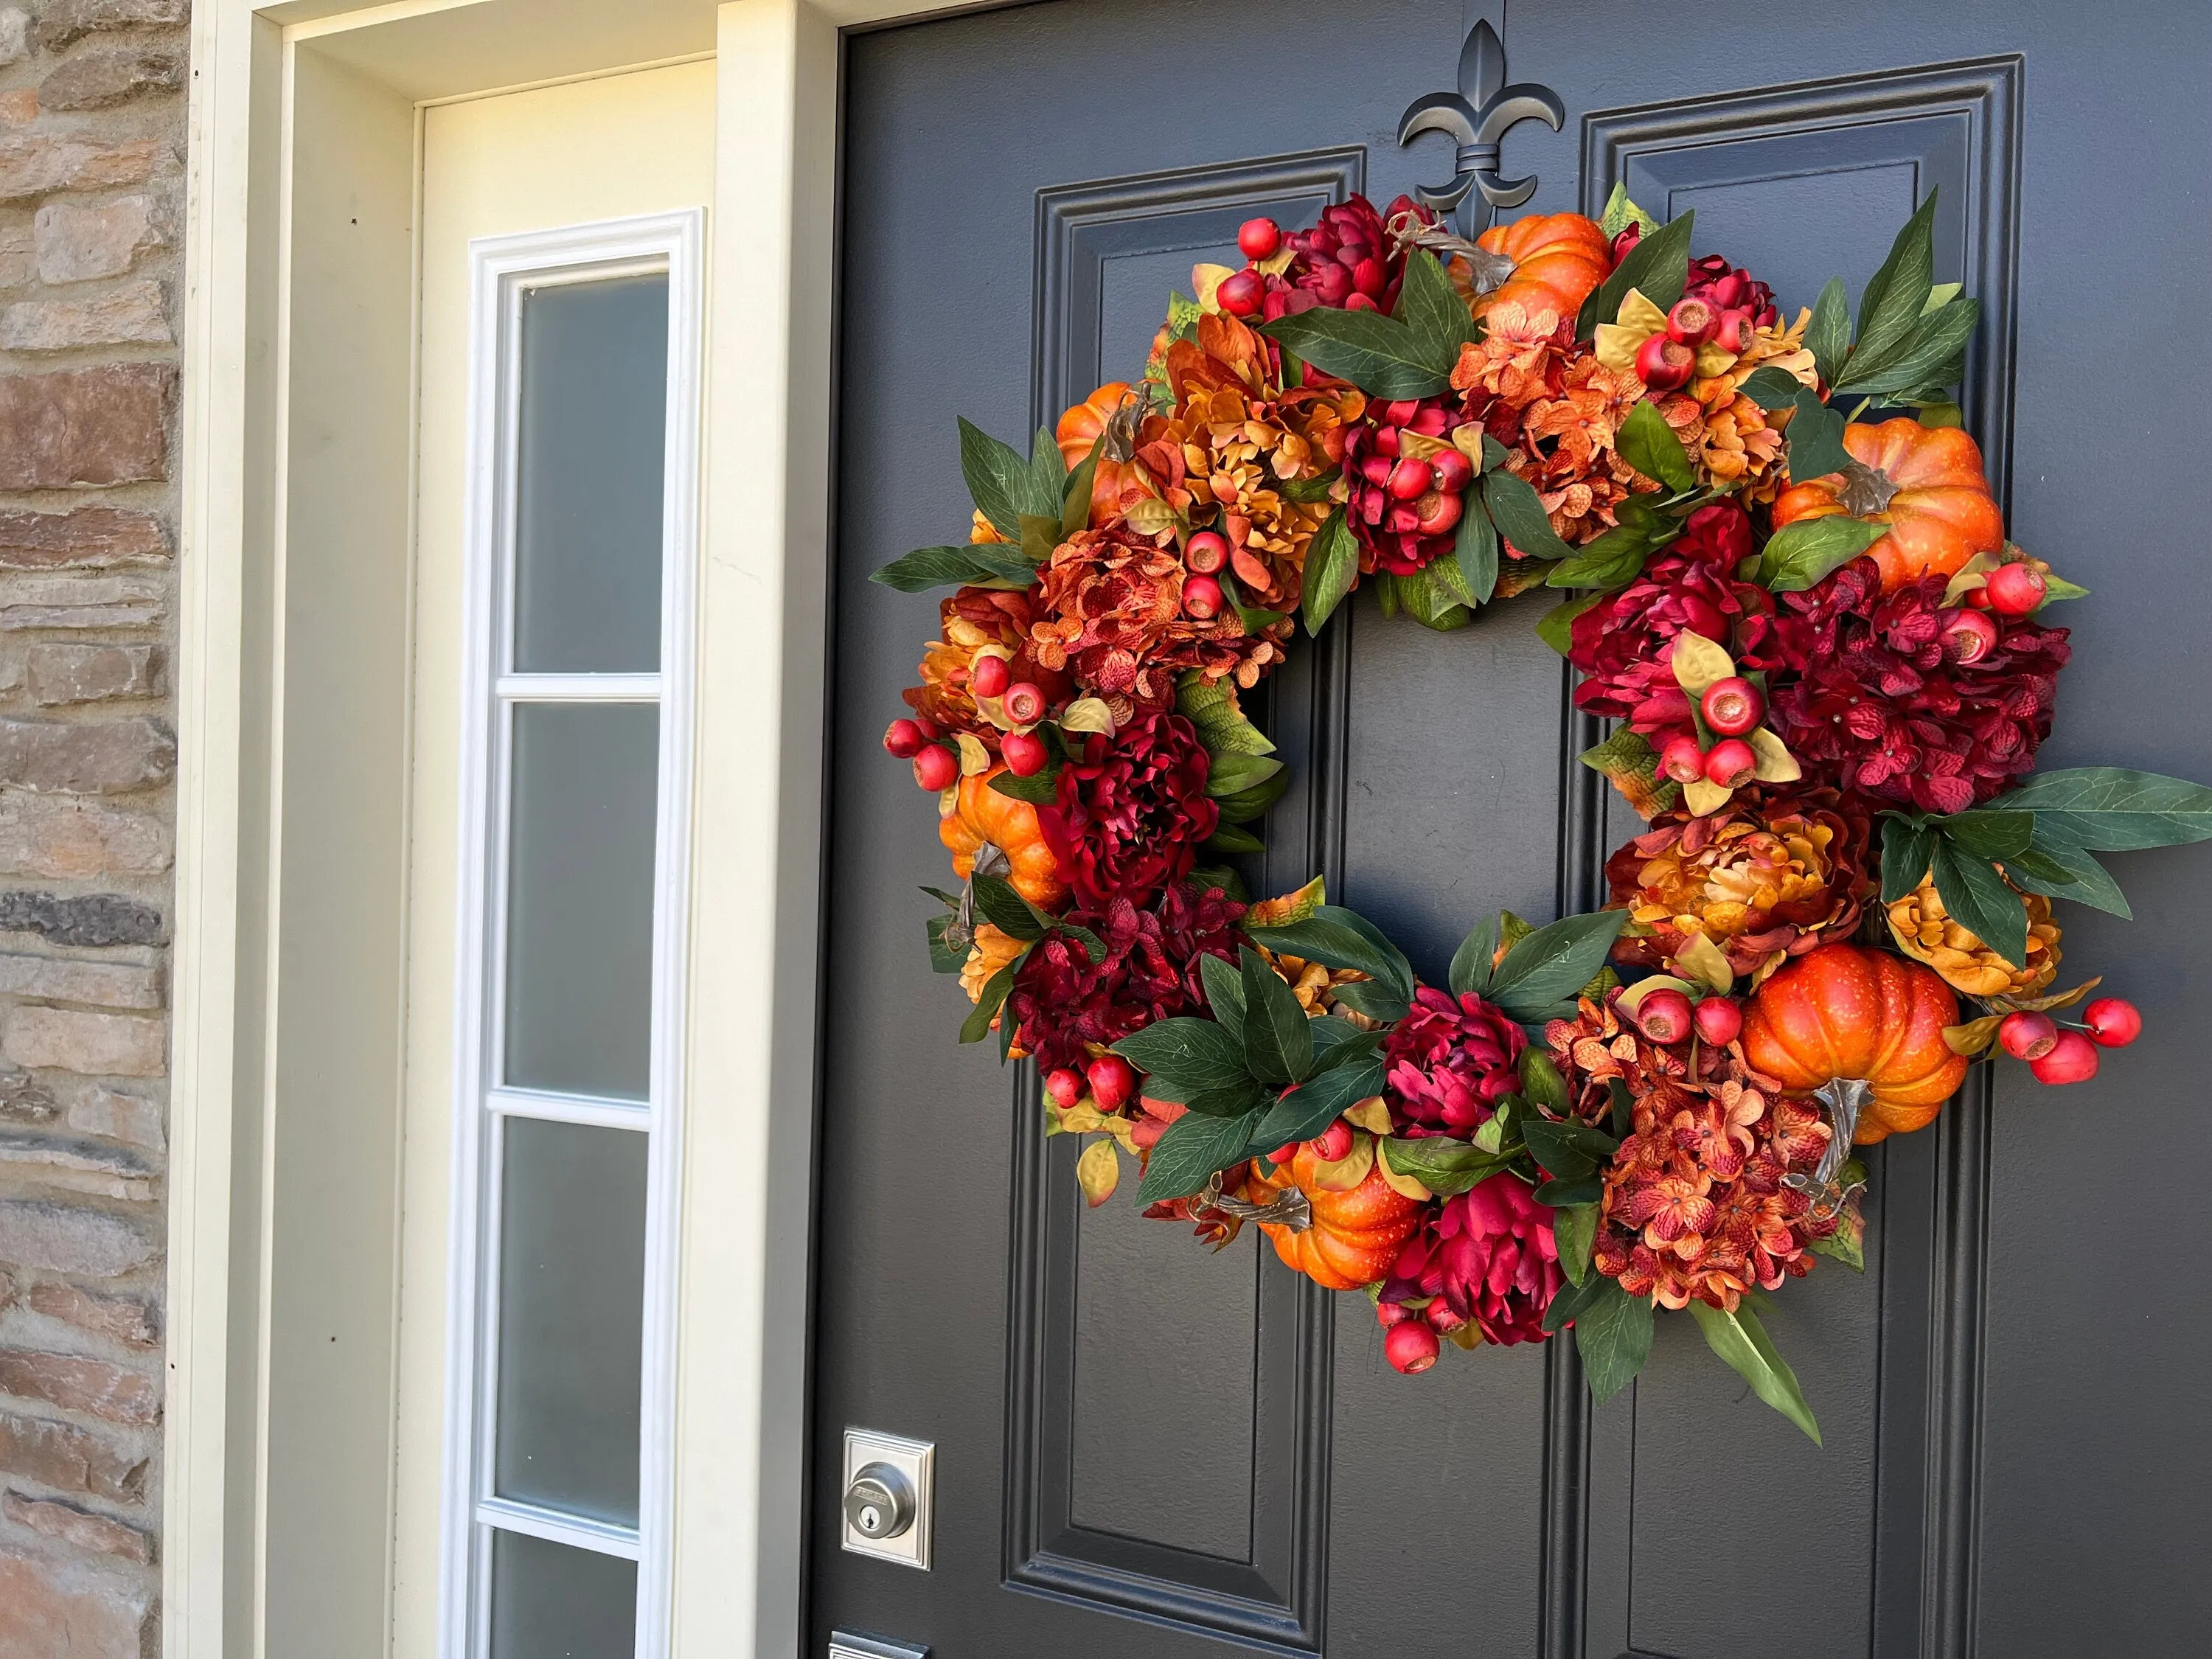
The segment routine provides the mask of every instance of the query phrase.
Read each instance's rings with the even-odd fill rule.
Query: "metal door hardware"
[[[931,1565],[934,1448],[931,1443],[848,1427],[844,1435],[842,1541],[843,1549],[927,1571]]]
[[[929,1650],[925,1646],[913,1645],[841,1631],[832,1632],[826,1659],[929,1659]]]

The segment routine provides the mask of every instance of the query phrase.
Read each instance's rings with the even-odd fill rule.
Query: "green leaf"
[[[1344,507],[1339,505],[1313,538],[1303,574],[1301,607],[1310,635],[1316,635],[1358,578],[1358,544],[1346,519]]]
[[[1279,953],[1286,953],[1334,969],[1364,972],[1406,1000],[1411,999],[1416,984],[1409,960],[1371,922],[1345,907],[1324,904],[1303,921],[1276,927],[1258,927],[1247,929],[1253,942]],[[1337,987],[1340,996],[1351,987]]]
[[[1554,1212],[1553,1228],[1559,1264],[1570,1284],[1582,1285],[1590,1271],[1592,1250],[1601,1209],[1597,1204],[1571,1206]]]
[[[1553,1297],[1540,1322],[1540,1328],[1547,1333],[1556,1333],[1565,1328],[1611,1291],[1618,1293],[1618,1282],[1601,1274],[1592,1274],[1576,1285],[1562,1288]]]
[[[1547,579],[1547,586],[1557,588],[1583,588],[1597,590],[1594,599],[1627,585],[1640,574],[1653,549],[1653,543],[1644,531],[1623,524],[1600,534],[1554,567]]]
[[[1051,805],[1056,800],[1059,769],[1055,768],[1025,777],[1019,777],[1008,771],[1000,771],[992,777],[989,787],[995,793],[1034,805]]]
[[[1585,301],[1577,319],[1577,337],[1585,341],[1593,338],[1598,324],[1616,322],[1621,304],[1631,289],[1638,289],[1663,312],[1669,309],[1681,296],[1686,283],[1687,258],[1694,214],[1689,212],[1644,235],[1599,289]]]
[[[1939,841],[1933,854],[1932,872],[1938,896],[1949,916],[2014,968],[2025,963],[2027,936],[2026,910],[2019,895],[2009,887],[1993,865],[1960,848],[1946,836]]]
[[[972,942],[964,932],[958,935],[960,942],[956,944],[947,940],[946,933],[957,924],[958,918],[952,915],[942,915],[928,918],[926,926],[933,972],[939,974],[956,974],[961,971],[969,954]]]
[[[1499,569],[1499,544],[1497,532],[1478,501],[1463,501],[1463,510],[1455,543],[1456,565],[1466,589],[1474,604],[1487,604],[1495,592]]]
[[[1387,984],[1366,981],[1352,981],[1333,987],[1332,993],[1337,1001],[1368,1018],[1390,1024],[1406,1018],[1410,1007],[1408,998]]]
[[[1739,390],[1753,398],[1763,410],[1771,411],[1793,406],[1798,392],[1803,389],[1800,381],[1786,371],[1770,364],[1756,369],[1745,380]]]
[[[1413,332],[1430,362],[1443,362],[1456,366],[1462,346],[1478,338],[1479,331],[1468,305],[1459,297],[1437,255],[1418,247],[1408,253],[1394,317]]]
[[[931,547],[916,550],[873,572],[869,580],[903,592],[915,592],[945,585],[1025,588],[1035,580],[1035,567],[1017,548],[1006,544]]]
[[[1600,1274],[1592,1276],[1611,1289],[1609,1293],[1602,1291],[1575,1317],[1577,1353],[1595,1404],[1603,1406],[1638,1376],[1649,1359],[1655,1329],[1654,1303],[1647,1297],[1632,1297],[1621,1290],[1618,1281]]]
[[[1061,538],[1060,521],[1057,514],[1048,515],[1023,513],[1018,518],[1021,550],[1024,557],[1034,566],[1047,563]]]
[[[1263,1110],[1272,1092],[1249,1079],[1240,1084],[1228,1088],[1200,1091],[1189,1095],[1188,1099],[1177,1103],[1186,1104],[1192,1112],[1216,1118],[1233,1118]],[[1155,1093],[1153,1098],[1163,1097]]]
[[[1303,1080],[1312,1069],[1312,1048],[1307,1014],[1291,988],[1256,951],[1247,947],[1240,952],[1246,1008],[1243,1037],[1249,1071],[1263,1083],[1279,1087]]]
[[[2075,848],[2096,851],[2124,851],[2193,842],[2212,838],[2212,788],[2178,778],[2121,768],[2090,767],[2039,774],[1989,804],[1990,811],[2033,811],[2037,817],[2039,845],[2045,836]]]
[[[1568,557],[1571,550],[1553,530],[1548,517],[1534,488],[1513,473],[1501,469],[1482,475],[1483,501],[1497,530],[1524,556],[1549,559]]]
[[[1609,242],[1631,223],[1639,224],[1646,234],[1658,228],[1659,222],[1636,204],[1627,195],[1625,182],[1617,180],[1609,196],[1601,222],[1601,231]]]
[[[1524,1048],[1518,1068],[1522,1084],[1522,1092],[1530,1103],[1551,1113],[1565,1113],[1569,1104],[1569,1092],[1564,1079],[1554,1062],[1541,1048],[1533,1046]]]
[[[1048,516],[1060,518],[1066,501],[1068,469],[1050,426],[1041,427],[1033,439],[1029,466],[1029,510],[1033,511],[1036,504],[1049,501],[1052,508]],[[1087,520],[1087,496],[1085,518],[1072,528],[1081,528]]]
[[[1616,446],[1620,454],[1638,472],[1660,483],[1671,491],[1680,492],[1694,489],[1698,482],[1695,467],[1680,440],[1655,404],[1645,400],[1636,404],[1618,430]]]
[[[1017,451],[962,418],[959,422],[961,469],[975,504],[1002,536],[1018,542],[1021,534],[1019,520],[1024,514],[1048,515],[1057,520],[1060,505],[1057,477],[1048,490],[1038,491],[1029,465]]]
[[[1062,498],[1061,530],[1063,538],[1072,536],[1088,526],[1094,480],[1105,441],[1105,434],[1102,432],[1084,459],[1066,477]]]
[[[1503,466],[1510,453],[1500,441],[1486,432],[1481,440],[1481,463],[1478,471],[1485,473],[1495,471]]]
[[[1388,400],[1428,398],[1445,392],[1458,355],[1455,346],[1448,355],[1408,325],[1376,312],[1319,307],[1262,325],[1258,331],[1278,341],[1304,361],[1353,385],[1370,396]]]
[[[1557,1121],[1532,1117],[1520,1124],[1523,1141],[1541,1168],[1553,1176],[1571,1180],[1590,1173],[1618,1151],[1618,1143],[1601,1131],[1571,1120]]]
[[[1283,770],[1283,762],[1267,756],[1232,752],[1213,757],[1210,767],[1206,793],[1217,799],[1237,794],[1267,781]]]
[[[977,909],[988,921],[1018,940],[1031,943],[1042,937],[1049,922],[1041,923],[1028,902],[1003,878],[977,874],[969,882]]]
[[[1177,681],[1176,711],[1193,722],[1205,747],[1214,755],[1233,753],[1258,756],[1274,753],[1275,745],[1243,714],[1231,679],[1209,679],[1198,669],[1183,672]]]
[[[1546,1182],[1536,1188],[1534,1194],[1538,1202],[1557,1208],[1568,1208],[1598,1203],[1602,1198],[1604,1188],[1601,1176],[1595,1172],[1569,1179],[1563,1178]]]
[[[1818,1445],[1822,1443],[1819,1428],[1792,1369],[1782,1358],[1747,1304],[1731,1314],[1693,1298],[1688,1304],[1712,1351],[1745,1378],[1759,1398],[1793,1422]]]
[[[985,983],[976,1006],[964,1021],[959,1034],[959,1042],[964,1044],[981,1041],[989,1032],[991,1022],[1011,992],[1018,970],[1027,953],[1027,950],[1001,968]]]
[[[1839,395],[1923,394],[1954,384],[1960,376],[1951,366],[1958,362],[1978,323],[1980,307],[1977,300],[1959,300],[1922,319],[1887,361],[1862,366],[1856,355],[1836,391]]]
[[[1472,592],[1462,594],[1462,580],[1455,560],[1437,560],[1412,574],[1380,578],[1382,581],[1395,586],[1401,605],[1413,619],[1437,632],[1452,631],[1472,622]]]
[[[1491,915],[1469,933],[1452,959],[1448,972],[1448,986],[1454,995],[1486,995],[1491,984],[1492,963],[1498,946],[1499,930],[1498,918]]]
[[[1182,1017],[1153,1023],[1125,1037],[1111,1047],[1151,1079],[1146,1091],[1155,1098],[1186,1100],[1197,1094],[1234,1088],[1251,1081],[1243,1048],[1231,1032],[1214,1020]]]
[[[1938,192],[1933,188],[1897,236],[1888,256],[1863,291],[1857,321],[1857,343],[1842,373],[1848,376],[1859,362],[1875,361],[1899,344],[1921,317],[1933,289],[1932,227]]]
[[[1847,423],[1842,412],[1825,405],[1815,392],[1801,387],[1797,394],[1796,412],[1787,432],[1789,475],[1792,482],[1802,482],[1843,470],[1851,459],[1842,443]]]
[[[2045,578],[2046,588],[2045,599],[2037,608],[2036,614],[2039,614],[2041,610],[2051,604],[2088,596],[2091,590],[2053,574],[2047,574]]]
[[[1599,591],[1565,600],[1546,613],[1534,626],[1540,638],[1562,657],[1568,655],[1571,647],[1571,626],[1575,618],[1605,599],[1606,592]]]
[[[1222,822],[1234,824],[1257,822],[1285,791],[1291,777],[1287,770],[1279,770],[1255,785],[1231,794],[1216,798]]]
[[[1245,1015],[1245,994],[1241,965],[1209,952],[1200,956],[1201,978],[1209,1006],[1216,1021],[1243,1043]]]
[[[1314,1074],[1343,1063],[1380,1044],[1383,1032],[1364,1030],[1348,1020],[1334,1015],[1313,1017],[1309,1022],[1315,1053]]]
[[[2033,813],[1984,808],[1952,815],[1940,820],[1937,828],[1963,850],[1981,859],[2002,861],[2027,850],[2036,825]]]
[[[1514,945],[1495,970],[1490,1000],[1517,1019],[1532,1020],[1542,1017],[1563,1000],[1571,999],[1597,975],[1628,916],[1625,910],[1605,910],[1563,919],[1531,933]]]
[[[1759,570],[1761,583],[1775,592],[1801,592],[1810,588],[1887,534],[1890,526],[1839,514],[1795,520],[1777,532],[1768,543]]]
[[[1276,489],[1285,498],[1304,504],[1311,504],[1328,501],[1331,489],[1340,476],[1340,469],[1332,467],[1323,473],[1296,479],[1277,481]]]
[[[1463,1193],[1502,1171],[1510,1161],[1510,1157],[1486,1152],[1465,1142],[1442,1137],[1389,1138],[1382,1150],[1392,1170],[1416,1180],[1438,1196],[1450,1196]]]
[[[1844,283],[1840,276],[1832,277],[1820,292],[1812,309],[1803,343],[1814,355],[1816,374],[1822,383],[1832,386],[1850,349],[1851,328]]]
[[[1384,1074],[1382,1061],[1370,1055],[1319,1073],[1279,1096],[1254,1133],[1252,1144],[1257,1150],[1271,1151],[1295,1140],[1307,1140],[1322,1133],[1350,1107],[1382,1091]]]
[[[1231,1117],[1209,1115],[1193,1109],[1169,1127],[1152,1150],[1137,1197],[1144,1205],[1187,1196],[1201,1190],[1213,1174],[1242,1161],[1261,1115],[1255,1110]]]
[[[2014,884],[2026,890],[2046,896],[2068,898],[2130,921],[2132,912],[2119,886],[2091,853],[2057,837],[2039,818],[2036,837],[2030,849],[2058,867],[2070,879],[2062,882],[2042,873],[2026,860],[2016,860],[2008,871]]]
[[[1213,833],[1204,844],[1216,854],[1224,856],[1259,854],[1264,853],[1266,845],[1261,837],[1236,824],[1222,822],[1218,824]]]
[[[1919,824],[1901,817],[1884,817],[1881,862],[1881,902],[1887,906],[1916,890],[1930,867],[1938,832],[1931,826]]]

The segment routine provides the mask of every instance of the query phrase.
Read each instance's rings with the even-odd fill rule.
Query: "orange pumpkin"
[[[1088,458],[1097,440],[1132,394],[1128,383],[1113,382],[1098,387],[1083,402],[1064,411],[1056,426],[1055,437],[1067,468],[1072,471]],[[1102,453],[1092,482],[1092,524],[1096,526],[1109,520],[1122,508],[1124,491],[1133,488],[1147,494],[1146,481],[1133,460],[1116,460]]]
[[[1042,836],[1035,806],[991,788],[988,782],[1006,769],[996,765],[987,771],[963,777],[953,807],[941,811],[939,839],[952,854],[954,872],[964,881],[972,875],[976,855],[987,842],[1004,853],[1010,866],[1009,881],[1018,892],[1042,908],[1056,910],[1069,896],[1054,855]]]
[[[1911,418],[1900,417],[1872,425],[1853,423],[1846,428],[1843,443],[1850,455],[1875,474],[1871,481],[1836,473],[1791,484],[1775,502],[1771,519],[1777,530],[1796,520],[1844,514],[1890,528],[1865,551],[1881,565],[1885,592],[1893,591],[1929,574],[1952,575],[1978,554],[2001,551],[2005,539],[2002,514],[1990,493],[1978,445],[1962,428],[1924,427]]]
[[[1510,298],[1531,313],[1548,308],[1565,319],[1573,319],[1585,300],[1613,270],[1610,242],[1596,222],[1573,212],[1546,216],[1530,215],[1484,232],[1476,241],[1480,249],[1511,258],[1516,267],[1503,286],[1472,302],[1475,316],[1480,317],[1496,304]]]
[[[1862,1079],[1871,1094],[1858,1119],[1854,1141],[1865,1145],[1927,1125],[1963,1081],[1969,1061],[1951,1049],[1942,1033],[1959,1022],[1959,1006],[1952,990],[1926,965],[1887,952],[1838,943],[1820,947],[1780,969],[1755,993],[1741,1031],[1744,1054],[1751,1066],[1794,1092],[1809,1092],[1839,1079]]]
[[[1379,1169],[1372,1169],[1359,1186],[1346,1191],[1331,1190],[1315,1184],[1319,1161],[1310,1144],[1300,1147],[1289,1165],[1262,1177],[1255,1163],[1243,1194],[1249,1202],[1269,1203],[1294,1184],[1305,1194],[1310,1210],[1310,1224],[1301,1230],[1281,1223],[1261,1223],[1283,1263],[1329,1290],[1352,1290],[1384,1278],[1395,1263],[1404,1243],[1419,1224],[1423,1206],[1393,1189]]]

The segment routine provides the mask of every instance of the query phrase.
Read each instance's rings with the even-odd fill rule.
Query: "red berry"
[[[1235,272],[1222,281],[1216,290],[1216,301],[1220,309],[1239,317],[1253,315],[1261,309],[1266,297],[1265,280],[1255,270],[1246,270]]]
[[[1376,1305],[1377,1323],[1386,1329],[1419,1317],[1417,1310],[1402,1303],[1378,1302]]]
[[[1963,607],[1940,611],[1937,620],[1941,641],[1946,655],[1961,665],[1977,663],[1995,649],[2000,639],[1997,626],[1984,611]]]
[[[941,744],[933,744],[922,748],[913,758],[912,764],[916,782],[922,789],[933,793],[939,792],[953,784],[961,775],[961,763],[952,750]]]
[[[1669,1044],[1686,1040],[1692,1030],[1693,1015],[1688,999],[1680,992],[1668,987],[1650,992],[1638,1002],[1633,1017],[1639,1031],[1653,1042]]]
[[[2134,1005],[2119,998],[2100,998],[2088,1003],[2084,1011],[2084,1021],[2093,1041],[2102,1048],[2126,1047],[2139,1036],[2142,1029],[2142,1017]]]
[[[1750,745],[1741,738],[1732,737],[1721,739],[1706,756],[1705,761],[1705,775],[1707,781],[1721,787],[1732,789],[1751,781],[1755,772],[1758,757]]]
[[[1279,249],[1282,240],[1280,228],[1272,218],[1262,216],[1246,221],[1240,228],[1237,236],[1238,248],[1249,259],[1258,261],[1270,258]]]
[[[1330,1124],[1322,1134],[1310,1141],[1316,1158],[1326,1163],[1335,1163],[1350,1155],[1353,1146],[1352,1127],[1340,1117]]]
[[[1200,621],[1208,620],[1219,614],[1225,602],[1221,585],[1211,575],[1200,574],[1190,577],[1185,584],[1182,593],[1182,608],[1187,614]]]
[[[1969,589],[1963,597],[1962,604],[1978,611],[1986,611],[1991,608],[1987,588],[1984,586]]]
[[[1723,1047],[1735,1040],[1741,1031],[1743,1017],[1740,1006],[1730,999],[1720,996],[1705,998],[1697,1003],[1693,1011],[1694,1024],[1699,1037],[1707,1043],[1717,1047]]]
[[[2081,1032],[2062,1030],[2050,1052],[2029,1063],[2032,1073],[2040,1083],[2055,1085],[2075,1083],[2094,1078],[2099,1067],[2100,1054],[2098,1046]]]
[[[2047,1013],[2017,1010],[2007,1015],[1998,1026],[1997,1039],[2007,1053],[2025,1061],[2039,1060],[2051,1051],[2059,1036],[2058,1027]]]
[[[1389,475],[1387,490],[1391,498],[1401,501],[1413,501],[1435,488],[1434,471],[1426,461],[1409,457],[1399,459]]]
[[[1403,1374],[1416,1375],[1433,1366],[1440,1350],[1437,1334],[1425,1320],[1409,1319],[1389,1328],[1384,1340],[1384,1355],[1394,1369]]]
[[[1001,751],[1009,771],[1018,777],[1030,777],[1042,770],[1049,757],[1044,740],[1034,732],[1007,733],[1001,740]]]
[[[1279,1168],[1288,1166],[1295,1157],[1303,1144],[1299,1142],[1288,1142],[1268,1156],[1268,1161]]]
[[[1765,697],[1757,686],[1743,677],[1729,677],[1710,685],[1700,698],[1700,711],[1707,725],[1717,732],[1727,737],[1739,737],[1757,728],[1765,712]]]
[[[1431,1302],[1423,1313],[1424,1319],[1439,1335],[1447,1334],[1468,1323],[1466,1316],[1455,1312],[1441,1297]]]
[[[1724,351],[1739,356],[1749,349],[1755,340],[1755,326],[1748,312],[1740,309],[1723,310],[1716,328],[1713,339]]]
[[[1011,682],[1012,672],[1007,659],[996,655],[986,655],[976,658],[970,669],[970,690],[976,697],[994,698],[1002,696]]]
[[[1678,301],[1668,315],[1666,327],[1668,337],[1693,349],[1711,338],[1718,323],[1718,313],[1710,303],[1691,296]]]
[[[1661,332],[1646,339],[1638,351],[1635,362],[1637,376],[1655,393],[1675,390],[1689,380],[1695,366],[1695,353],[1692,349]]]
[[[1008,720],[1017,726],[1027,726],[1043,717],[1047,706],[1044,693],[1033,683],[1024,681],[1013,684],[1006,687],[1000,696],[1002,711]]]
[[[1463,498],[1460,494],[1431,491],[1419,498],[1415,504],[1417,529],[1425,536],[1438,536],[1451,531],[1459,522],[1463,514]]]
[[[2026,562],[2004,563],[1989,573],[1986,590],[1991,607],[2003,616],[2020,617],[2031,613],[2045,601],[2048,586],[2043,575]]]
[[[1435,472],[1437,488],[1448,493],[1462,492],[1474,477],[1473,464],[1464,453],[1455,447],[1440,452],[1431,459],[1431,465]]]
[[[1053,1070],[1044,1079],[1045,1091],[1054,1104],[1063,1109],[1073,1108],[1080,1100],[1084,1089],[1084,1082],[1080,1074],[1072,1068],[1064,1067]]]
[[[1229,543],[1221,534],[1212,531],[1200,531],[1190,536],[1184,548],[1184,561],[1187,569],[1195,574],[1210,574],[1221,569],[1228,561],[1231,550]]]
[[[1705,757],[1695,736],[1685,732],[1670,739],[1660,751],[1659,768],[1667,777],[1679,783],[1686,783],[1697,781],[1705,775]]]
[[[920,752],[926,740],[918,724],[912,719],[902,718],[892,720],[886,728],[883,742],[884,750],[895,757],[911,758]]]
[[[1135,1091],[1136,1079],[1133,1069],[1127,1060],[1116,1054],[1108,1054],[1091,1061],[1086,1070],[1091,1096],[1102,1111],[1114,1112],[1126,1103]]]

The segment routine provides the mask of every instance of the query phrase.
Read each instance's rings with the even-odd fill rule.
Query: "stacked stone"
[[[0,1654],[137,1659],[158,1637],[156,1554],[166,1093],[165,951],[175,756],[163,661],[173,612],[178,283],[188,0],[49,0],[24,10],[0,0]]]

